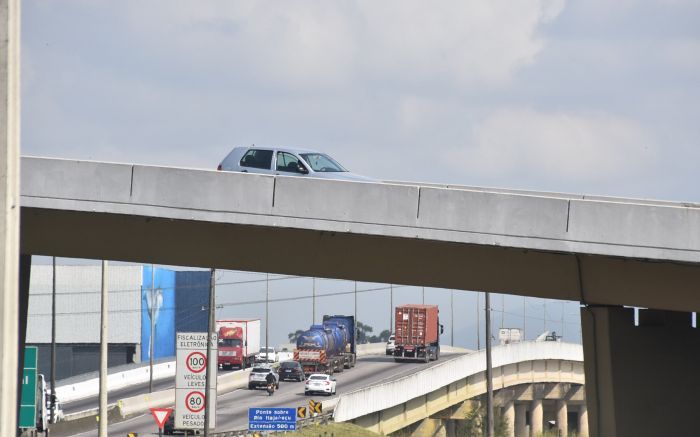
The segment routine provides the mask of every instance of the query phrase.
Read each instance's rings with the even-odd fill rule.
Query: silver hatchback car
[[[349,172],[331,157],[323,153],[312,150],[291,148],[259,147],[235,147],[218,166],[217,170],[291,176],[302,176],[318,178],[372,182],[373,179]]]

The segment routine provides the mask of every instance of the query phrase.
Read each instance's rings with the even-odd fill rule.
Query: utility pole
[[[216,371],[212,376],[211,368],[217,369],[219,367],[210,365],[216,358],[212,356],[212,331],[215,327],[215,270],[213,267],[210,271],[210,288],[208,314],[207,339],[207,343],[205,377],[205,397],[204,426],[204,436],[207,437],[209,434],[209,426],[211,414],[211,408],[210,390],[212,378],[216,378]]]
[[[492,365],[491,348],[491,319],[490,292],[485,292],[485,311],[486,333],[486,358],[487,364],[486,368],[487,390],[487,437],[494,437],[493,397]]]
[[[313,314],[312,315],[312,325],[315,325],[315,316],[316,312],[315,308],[316,304],[315,300],[316,298],[316,289],[315,285],[316,283],[315,278],[316,277],[312,278],[312,310]]]
[[[422,287],[422,303],[424,306],[425,302],[425,287]]]
[[[454,290],[450,290],[451,295],[450,296],[451,321],[451,346],[454,347],[454,299],[453,301],[454,295]]]
[[[354,281],[354,329],[355,337],[357,334],[357,281]]]
[[[394,330],[394,325],[393,318],[394,314],[393,297],[393,284],[390,284],[390,323],[389,327],[390,335]]]
[[[521,338],[524,342],[525,338],[526,318],[526,312],[527,300],[527,296],[524,296],[523,299],[523,329]]]
[[[155,309],[155,294],[154,279],[155,271],[154,264],[151,264],[151,277],[150,300],[150,331],[149,354],[149,393],[152,393],[153,389],[153,366],[154,344],[154,335],[155,323],[154,319]]]
[[[501,318],[500,329],[504,328],[504,323],[505,305],[505,295],[503,294],[501,294],[502,305]]]
[[[51,328],[51,340],[52,344],[51,349],[51,382],[50,380],[51,388],[51,395],[50,399],[51,403],[50,420],[50,425],[55,422],[56,394],[55,390],[56,386],[56,259],[55,255],[52,259],[52,315]]]
[[[107,404],[107,377],[108,355],[108,295],[107,284],[108,272],[107,274],[108,262],[102,259],[101,303],[100,347],[100,371],[99,394],[99,437],[108,437],[107,430],[108,421]]]
[[[477,325],[476,323],[477,333],[477,351],[480,350],[480,292],[477,292],[476,315]]]
[[[268,337],[269,335],[269,273],[266,273],[266,293],[265,316],[265,361],[269,361]]]

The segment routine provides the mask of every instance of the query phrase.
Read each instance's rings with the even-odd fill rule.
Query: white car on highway
[[[328,396],[336,394],[336,379],[328,375],[324,374],[312,374],[307,378],[305,385],[305,396],[314,393],[320,393],[328,395]]]
[[[255,361],[263,363],[273,363],[278,361],[277,353],[273,347],[261,347],[259,353],[255,355]]]

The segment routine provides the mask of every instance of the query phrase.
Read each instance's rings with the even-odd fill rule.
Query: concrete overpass
[[[695,204],[415,184],[344,182],[173,168],[26,157],[22,159],[21,205],[21,253],[132,261],[258,271],[495,292],[581,301],[591,435],[658,435],[669,431],[670,425],[682,433],[693,428],[693,395],[684,388],[700,386],[700,376],[692,370],[700,364],[700,336],[690,326],[690,316],[683,312],[700,310],[700,207]],[[638,379],[657,372],[661,376],[647,380],[644,390],[650,400],[673,396],[679,401],[673,408],[663,405],[665,421],[639,415],[630,405],[646,406],[634,392]],[[641,326],[634,327],[632,314],[621,305],[641,306],[662,310],[642,312]],[[683,359],[664,359],[670,353]]]
[[[455,420],[463,419],[475,405],[471,400],[477,399],[486,393],[485,364],[485,351],[457,358],[403,377],[340,395],[334,414],[335,421],[350,421],[376,433],[389,434],[418,423],[420,423],[413,435],[455,435]],[[577,432],[580,437],[588,437],[588,422],[584,389],[583,351],[580,345],[552,342],[525,342],[504,346],[495,346],[493,350],[495,405],[502,410],[509,423],[509,435],[517,437],[536,436],[543,431],[545,419],[544,403],[552,404],[552,411],[562,435],[567,436],[568,411],[577,414]],[[526,422],[530,424],[528,434]]]

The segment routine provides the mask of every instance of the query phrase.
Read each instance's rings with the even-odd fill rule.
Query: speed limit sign
[[[195,413],[199,412],[203,410],[205,406],[205,395],[201,392],[197,391],[193,391],[188,393],[185,397],[185,405],[187,409],[191,412]]]
[[[206,367],[206,356],[203,352],[196,351],[189,354],[186,359],[186,365],[189,371],[193,373],[199,373],[203,371]]]
[[[204,420],[207,396],[209,397],[209,406],[211,413],[209,419],[210,428],[215,427],[215,417],[217,357],[217,340],[215,335],[212,336],[211,350],[213,359],[208,363],[207,356],[207,334],[199,332],[193,333],[185,333],[177,332],[176,386],[176,398],[174,418],[175,422],[175,428],[182,429],[201,430],[204,426]],[[208,394],[206,390],[207,375],[211,375]]]

